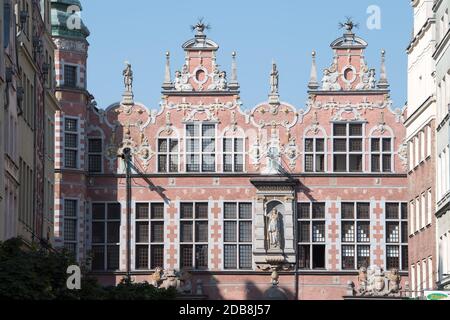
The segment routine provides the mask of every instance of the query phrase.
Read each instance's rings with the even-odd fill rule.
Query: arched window
[[[326,137],[325,130],[319,126],[314,128],[308,128],[305,132],[304,137],[304,172],[310,173],[315,172],[324,172],[327,170],[326,165],[326,154],[327,150],[326,143]]]
[[[382,134],[378,129],[371,134],[370,142],[371,158],[371,172],[376,173],[381,173],[379,172],[388,173],[393,172],[393,140],[391,132],[385,131]]]
[[[179,172],[180,157],[179,155],[180,149],[178,136],[177,136],[172,131],[170,135],[165,135],[161,132],[158,136],[157,143],[157,169],[159,173],[175,173]]]
[[[222,150],[223,172],[230,173],[234,172],[241,173],[245,171],[245,136],[244,131],[239,127],[236,126],[232,127],[227,127],[223,132],[221,136],[222,142]]]

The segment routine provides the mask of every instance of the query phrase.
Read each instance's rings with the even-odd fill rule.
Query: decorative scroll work
[[[360,268],[358,280],[359,282],[359,287],[358,294],[361,296],[400,296],[400,292],[401,288],[400,283],[401,278],[397,269],[394,269],[386,273],[381,267],[375,266],[371,266],[367,269],[364,267]]]
[[[393,103],[391,99],[386,99],[382,101],[374,102],[369,102],[366,97],[359,103],[355,103],[347,102],[343,103],[337,102],[332,98],[327,102],[315,101],[315,97],[311,95],[307,102],[307,107],[314,109],[318,109],[327,110],[332,109],[337,110],[350,107],[354,108],[358,110],[365,110],[384,109],[386,108],[391,110],[392,105]]]

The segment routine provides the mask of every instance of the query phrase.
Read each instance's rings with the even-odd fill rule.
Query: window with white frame
[[[333,124],[333,154],[334,172],[363,172],[363,124],[355,123],[346,123],[344,124]]]
[[[428,257],[427,263],[428,275],[428,288],[429,290],[433,290],[434,288],[434,281],[433,277],[434,273],[433,272],[433,262],[432,257]]]
[[[78,86],[78,67],[75,65],[71,65],[65,64],[64,67],[64,86],[66,87],[73,88],[77,88]]]
[[[88,141],[88,171],[91,173],[101,173],[102,171],[102,165],[103,159],[102,152],[103,154],[102,139],[100,138],[90,138]]]
[[[186,172],[215,172],[216,170],[215,154],[216,150],[216,129],[214,124],[188,124],[186,127]]]
[[[63,220],[64,227],[64,247],[72,254],[76,257],[77,255],[77,249],[78,239],[77,235],[78,231],[77,225],[78,221],[78,201],[76,200],[64,199],[64,222]]]
[[[428,125],[426,128],[426,156],[427,158],[431,156],[432,152],[432,132],[431,125]]]
[[[305,172],[325,172],[325,138],[306,138],[305,141],[305,158],[304,163],[305,169],[304,167]]]
[[[92,267],[93,271],[119,270],[120,233],[121,205],[117,203],[94,203],[92,206]]]
[[[408,266],[408,220],[407,203],[386,203],[386,210],[385,214],[386,218],[386,270],[398,269],[399,270],[407,270]]]
[[[159,138],[158,141],[158,173],[166,173],[168,172],[175,173],[179,171],[179,144],[178,139],[166,138]]]
[[[421,229],[425,228],[426,226],[426,219],[428,214],[426,211],[427,207],[426,206],[426,193],[422,193],[421,198],[421,213],[422,211],[421,218]]]
[[[364,266],[366,268],[370,266],[370,203],[341,203],[342,235],[342,270],[356,270]]]
[[[422,214],[421,211],[420,197],[418,197],[416,198],[415,209],[415,230],[417,233],[420,229],[421,215]]]
[[[138,203],[136,206],[136,240],[135,238],[136,246],[135,268],[145,270],[154,270],[157,268],[164,268],[164,203]]]
[[[244,172],[244,138],[223,138],[223,168],[224,172]]]
[[[316,269],[326,269],[326,230],[325,207],[325,203],[298,203],[298,245],[299,259],[298,263],[299,269],[313,270]]]
[[[64,143],[65,151],[64,155],[65,167],[74,169],[78,168],[78,154],[79,140],[78,119],[69,118],[65,118],[65,130]]]
[[[180,267],[183,269],[208,269],[208,244],[209,240],[208,211],[208,203],[181,203],[180,210]]]
[[[411,288],[413,292],[412,293],[412,297],[416,297],[417,293],[415,292],[416,288],[416,267],[417,266],[413,265],[411,267]]]
[[[409,169],[411,172],[414,168],[414,144],[412,139],[408,144],[408,159]]]
[[[433,209],[434,208],[432,200],[432,191],[430,188],[427,192],[427,225],[431,225],[432,221],[432,215],[434,214]]]
[[[371,166],[372,172],[392,172],[392,138],[371,138]]]
[[[415,204],[414,200],[410,202],[410,206],[409,215],[410,215],[409,222],[410,228],[409,226],[410,234],[410,235],[414,235],[415,231]]]
[[[418,166],[418,165],[420,162],[419,142],[419,139],[417,135],[415,138],[414,136],[414,167]]]
[[[224,233],[223,237],[224,241],[224,269],[230,270],[248,270],[252,269],[252,239],[253,235],[252,224],[252,203],[225,203],[223,216],[224,220]]]
[[[420,160],[421,162],[425,160],[426,155],[425,154],[426,150],[425,145],[425,135],[424,131],[420,131],[422,132],[419,132],[419,136],[420,150]]]

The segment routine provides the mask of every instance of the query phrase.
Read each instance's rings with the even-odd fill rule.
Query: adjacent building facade
[[[405,123],[407,131],[406,139],[408,146],[409,216],[409,257],[411,288],[415,296],[422,296],[423,291],[427,289],[434,289],[437,278],[436,231],[436,220],[435,216],[436,200],[436,127],[436,105],[435,64],[433,58],[436,43],[435,20],[433,9],[434,0],[417,0],[411,2],[414,13],[414,27],[413,38],[407,50],[408,54],[408,96],[407,115]]]
[[[0,212],[1,240],[19,236],[28,244],[35,242],[46,245],[51,243],[53,238],[53,220],[54,150],[53,146],[54,136],[54,114],[59,108],[54,95],[54,45],[50,35],[50,0],[27,0],[21,1],[3,0],[2,30],[3,34],[2,59],[5,63],[4,71],[5,83],[2,92],[5,107],[3,112],[2,133],[3,146],[2,159],[3,198],[0,204]]]
[[[450,1],[446,0],[434,1],[433,12],[435,16],[435,27],[436,41],[433,56],[436,66],[435,80],[436,84],[436,163],[436,206],[437,228],[437,250],[439,257],[437,268],[438,272],[436,280],[440,289],[450,289],[450,216],[449,212],[450,208],[450,143],[449,127],[450,93],[450,50],[449,46],[450,42],[449,19]]]
[[[344,295],[367,292],[363,278],[384,269],[391,278],[384,289],[389,290],[401,274],[403,288],[407,288],[408,272],[408,205],[406,132],[402,110],[392,110],[383,50],[379,75],[366,62],[364,52],[368,44],[353,33],[353,24],[347,21],[344,34],[331,44],[332,61],[319,82],[314,52],[306,106],[299,108],[280,100],[277,64],[271,65],[269,99],[251,109],[243,108],[239,90],[236,53],[232,53],[230,73],[219,68],[216,56],[220,46],[205,35],[205,25],[200,23],[195,26],[195,36],[182,45],[185,62],[173,75],[168,52],[160,108],[152,109],[134,101],[132,67],[128,63],[123,73],[125,89],[121,101],[103,109],[98,107],[86,88],[86,66],[89,32],[83,23],[76,31],[67,29],[67,7],[79,1],[52,1],[52,32],[57,48],[55,56],[57,96],[61,109],[56,118],[55,240],[58,246],[67,248],[105,284],[116,284],[126,275],[137,281],[153,281],[153,275],[161,269],[168,275],[170,270],[189,271],[190,291],[207,295],[211,299],[259,299],[270,293],[272,271],[279,271],[275,281],[282,295],[290,299],[342,299]]]

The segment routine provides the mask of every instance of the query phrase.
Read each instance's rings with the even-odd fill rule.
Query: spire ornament
[[[378,88],[381,89],[388,89],[390,85],[389,84],[387,77],[386,66],[385,61],[385,57],[386,51],[383,49],[381,52],[381,60],[380,75],[380,79],[378,83]]]
[[[236,55],[237,55],[236,51],[233,51],[232,54],[231,76],[231,79],[229,84],[228,85],[229,89],[232,90],[238,90],[240,86],[239,85],[237,78],[237,68]]]
[[[174,88],[171,78],[170,58],[170,53],[168,50],[165,55],[166,55],[165,72],[165,76],[163,86],[162,86],[164,90],[169,90]]]
[[[317,72],[316,59],[316,51],[313,51],[312,54],[312,63],[310,76],[310,80],[308,84],[308,88],[312,90],[317,90],[319,87]]]
[[[272,69],[270,77],[270,86],[269,103],[274,105],[278,105],[280,104],[279,95],[279,72],[276,64],[274,60],[272,63]]]

